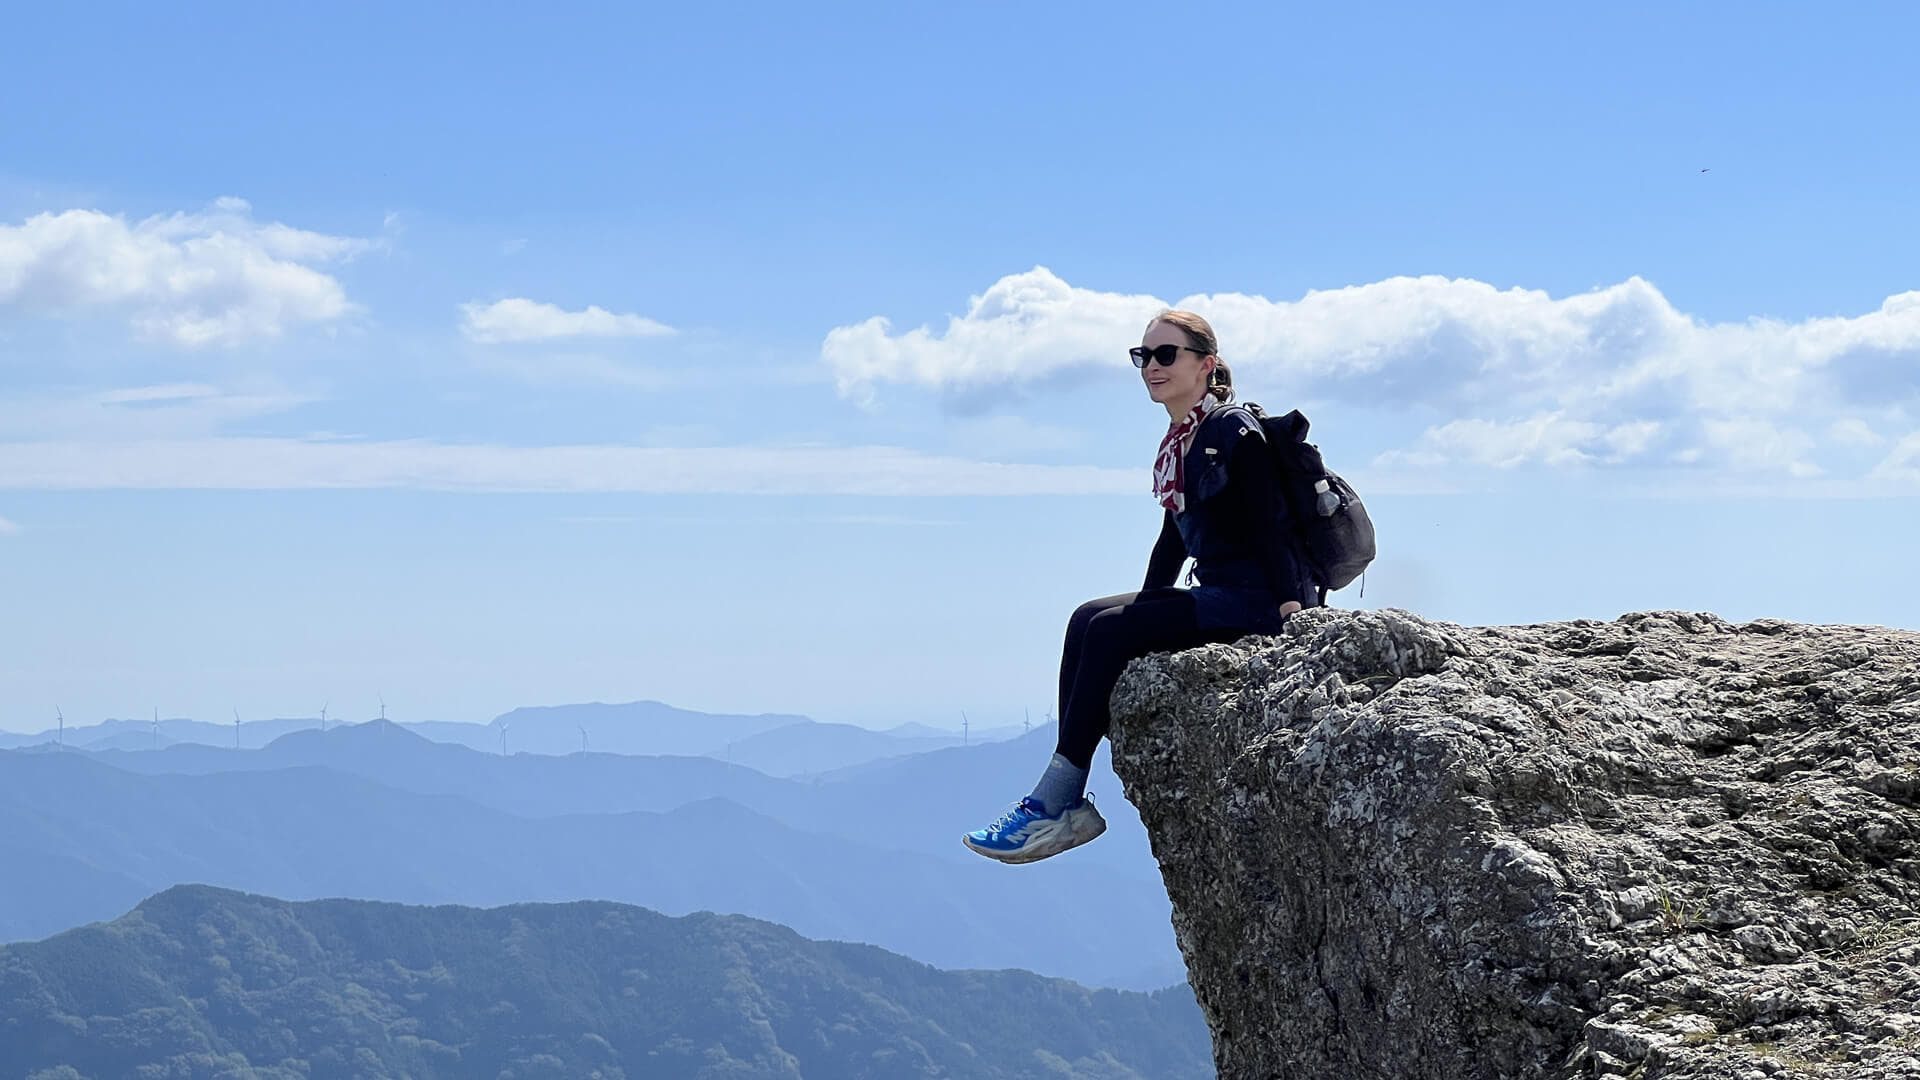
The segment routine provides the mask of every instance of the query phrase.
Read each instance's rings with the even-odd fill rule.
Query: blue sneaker
[[[1028,795],[990,826],[963,835],[963,842],[968,848],[988,857],[1008,863],[1028,863],[1049,857],[1094,839],[1106,830],[1107,824],[1088,797],[1083,797],[1058,815],[1048,816],[1042,803]]]

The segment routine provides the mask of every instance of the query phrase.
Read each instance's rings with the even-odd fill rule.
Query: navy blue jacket
[[[1278,492],[1272,458],[1256,418],[1243,407],[1230,405],[1211,411],[1200,425],[1184,461],[1185,510],[1179,514],[1167,511],[1148,566],[1144,588],[1172,587],[1186,557],[1195,559],[1194,575],[1200,584],[1266,590],[1278,604],[1291,600],[1315,607],[1318,592],[1294,550],[1288,509]]]

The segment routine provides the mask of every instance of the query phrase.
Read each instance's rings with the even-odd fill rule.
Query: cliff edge
[[[1650,611],[1613,620],[1467,629],[1398,611],[1313,610],[1292,617],[1284,634],[1136,661],[1114,692],[1113,764],[1147,825],[1173,904],[1175,930],[1211,1029],[1221,1080],[1462,1080],[1468,1078],[1920,1077],[1920,634],[1882,628],[1725,621],[1708,614]]]

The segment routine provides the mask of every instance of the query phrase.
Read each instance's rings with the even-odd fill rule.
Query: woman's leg
[[[1056,753],[1081,770],[1087,769],[1100,740],[1107,732],[1111,722],[1109,699],[1115,684],[1128,662],[1154,652],[1178,650],[1209,642],[1234,641],[1248,632],[1237,628],[1199,628],[1193,600],[1184,589],[1163,589],[1139,593],[1130,601],[1093,613],[1082,632],[1074,678],[1063,706]]]
[[[970,849],[1001,861],[1019,863],[1044,858],[1093,839],[1106,830],[1106,823],[1083,793],[1093,752],[1110,723],[1106,700],[1126,663],[1137,656],[1213,641],[1237,640],[1245,631],[1198,628],[1193,599],[1182,589],[1159,589],[1104,598],[1082,604],[1070,618],[1062,655],[1060,729],[1055,753],[1034,792],[994,823],[962,838]]]
[[[1067,711],[1071,692],[1077,672],[1087,625],[1101,612],[1133,602],[1140,593],[1127,593],[1090,600],[1080,605],[1069,618],[1062,650],[1056,718],[1064,719]]]
[[[1140,593],[1126,593],[1090,600],[1080,605],[1069,618],[1062,653],[1059,678],[1058,716],[1064,726],[1072,689],[1078,675],[1088,625],[1101,613],[1133,603]],[[1086,788],[1088,771],[1085,765],[1075,765],[1056,750],[1028,798],[1038,801],[1049,814],[1057,814],[1080,800]]]

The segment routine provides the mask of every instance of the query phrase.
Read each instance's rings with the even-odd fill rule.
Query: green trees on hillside
[[[947,972],[868,946],[811,941],[773,923],[704,914],[674,919],[640,908],[596,902],[480,909],[336,901],[292,903],[201,887],[181,887],[159,894],[119,920],[0,950],[0,1062],[34,1080],[110,1080],[138,1076],[365,1080],[369,1078],[699,1078],[703,1080],[903,1080],[910,1077],[1087,1080],[1198,1080],[1212,1075],[1209,1033],[1185,987],[1151,994],[1099,991],[1022,972]]]

